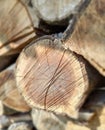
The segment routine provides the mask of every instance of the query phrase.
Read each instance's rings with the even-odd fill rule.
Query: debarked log
[[[78,115],[78,111],[84,102],[84,101],[88,95],[101,79],[101,77],[97,71],[82,57],[72,52],[62,44],[61,40],[57,39],[54,38],[50,36],[46,36],[37,40],[32,44],[31,44],[24,49],[21,53],[17,61],[16,72],[16,80],[17,86],[20,92],[23,96],[28,104],[33,108],[38,108],[59,113],[66,114],[72,117],[77,117]]]

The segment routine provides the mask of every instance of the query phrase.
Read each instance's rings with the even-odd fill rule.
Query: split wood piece
[[[96,114],[96,110],[100,108],[104,108],[105,106],[105,89],[101,88],[94,90],[89,96],[80,110],[79,113],[78,121],[84,121],[88,123],[93,119]]]
[[[21,49],[29,43],[36,37],[35,30],[33,28],[32,22],[29,14],[23,3],[19,0],[0,0],[0,56],[5,55],[7,55],[20,52]]]
[[[0,101],[1,99],[3,103],[10,108],[11,108],[18,111],[23,112],[29,111],[30,109],[30,108],[26,103],[22,97],[19,93],[16,86],[15,78],[14,73],[15,65],[13,65],[11,66],[5,70],[0,73]]]
[[[16,80],[18,89],[19,89],[26,101],[31,107],[44,109],[49,111],[53,111],[57,113],[64,113],[69,115],[72,117],[77,117],[77,114],[79,109],[83,103],[85,99],[89,93],[95,86],[98,82],[100,80],[100,76],[84,59],[80,56],[75,54],[69,50],[65,48],[60,40],[54,38],[49,36],[50,37],[46,36],[46,37],[41,38],[32,44],[31,44],[22,51],[19,57],[17,62],[16,73]]]
[[[39,26],[39,23],[40,21],[36,14],[36,13],[33,9],[31,4],[31,0],[20,0],[25,6],[25,7],[27,10],[31,18],[33,26],[36,28],[40,27]],[[36,30],[35,29],[35,31],[36,31]]]
[[[44,21],[50,24],[57,25],[57,24],[60,25],[65,25],[65,24],[67,25],[72,14],[76,12],[77,8],[81,6],[82,3],[85,3],[89,0],[74,0],[76,1],[72,0],[63,0],[65,1],[58,0],[48,1],[50,0],[21,0],[26,2],[27,1],[28,5],[29,6],[33,9],[31,10],[34,10],[34,14],[36,14],[39,19]]]
[[[68,41],[65,44],[73,51],[79,54],[80,54],[88,60],[101,74],[105,76],[105,27],[104,29],[105,23],[105,1],[103,0],[91,0],[90,4],[89,5],[85,11],[83,11],[82,15],[78,21],[76,27],[74,29],[73,34],[68,38],[70,39],[65,39]]]
[[[14,54],[16,55],[6,56],[0,56],[0,72],[6,68],[10,65],[15,62],[18,55],[19,54]]]
[[[66,130],[74,129],[77,130],[96,130],[96,129],[100,130],[104,130],[105,128],[105,90],[97,90],[93,92],[89,97],[89,98],[85,104],[84,109],[84,110],[89,109],[91,110],[89,111],[93,110],[94,114],[94,116],[89,121],[86,125],[82,122],[83,123],[79,124],[69,121],[67,125],[67,129]],[[86,118],[87,120],[87,115]]]
[[[65,120],[62,116],[61,119],[63,120],[61,120],[53,113],[41,110],[36,109],[32,109],[32,110],[31,114],[33,123],[37,130],[65,130],[66,122],[67,122],[66,119]]]

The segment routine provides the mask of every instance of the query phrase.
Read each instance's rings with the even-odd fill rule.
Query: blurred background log
[[[34,27],[40,29],[41,31],[43,30],[46,35],[46,33],[49,34],[60,33],[64,32],[64,31],[68,25],[71,21],[73,16],[78,14],[79,13],[80,15],[81,10],[83,11],[86,7],[89,4],[90,0],[72,0],[67,0],[63,1],[57,0],[58,1],[54,0],[53,1],[45,0],[21,0],[25,5],[27,9],[28,10],[33,22]]]
[[[46,37],[48,36],[41,38],[28,46],[22,51],[18,59],[16,69],[16,78],[17,86],[20,91],[28,104],[32,107],[39,108],[52,111],[59,113],[66,114],[72,117],[77,117],[78,111],[86,98],[88,95],[101,79],[102,78],[96,70],[86,61],[79,55],[77,55],[69,50],[69,49],[65,48],[60,40],[55,39],[52,37]]]
[[[75,123],[77,122],[73,122],[69,121],[66,126],[66,130],[71,130],[69,129],[76,130],[104,130],[105,128],[105,89],[101,89],[99,90],[100,89],[96,90],[92,93],[91,94],[87,101],[85,103],[83,107],[83,111],[84,110],[88,109],[89,111],[93,111],[94,115],[88,122],[83,122],[85,121],[81,120],[82,121],[81,123],[79,122]]]
[[[25,7],[24,8],[24,4],[18,0],[0,0],[0,56],[14,54],[19,53],[22,49],[23,48],[34,39],[35,39],[36,36],[31,19]]]
[[[1,99],[3,103],[10,108],[11,108],[18,111],[23,112],[29,111],[30,109],[30,108],[26,103],[19,93],[16,86],[15,77],[14,73],[15,65],[13,65],[11,66],[5,70],[0,73],[0,101]]]
[[[103,0],[97,1],[99,0],[91,0],[90,4],[89,5],[86,10],[82,12],[82,15],[78,21],[75,28],[74,29],[73,33],[67,41],[66,43],[69,48],[73,51],[79,54],[80,54],[88,60],[101,74],[105,76],[105,41],[105,27],[104,29],[105,23],[105,1]]]
[[[32,0],[31,3],[31,5],[34,10],[34,11],[39,18],[39,19],[43,19],[41,20],[45,21],[50,24],[68,24],[68,21],[71,16],[71,15],[77,6],[80,6],[81,2],[81,0],[68,0],[70,1],[66,0],[65,1],[55,0],[51,1],[47,0]]]

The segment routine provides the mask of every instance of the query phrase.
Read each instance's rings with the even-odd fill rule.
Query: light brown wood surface
[[[81,0],[63,0],[65,1],[61,0],[55,0],[51,1],[47,0],[32,0],[31,3],[33,7],[34,11],[40,19],[42,19],[47,22],[50,23],[54,24],[55,23],[56,25],[58,21],[58,23],[62,24],[68,23],[66,22],[67,21],[69,20],[67,20],[65,21],[65,22],[61,22],[61,23],[59,22],[68,18],[69,16],[70,18],[70,16],[77,6],[80,4]]]
[[[1,99],[3,103],[10,108],[11,108],[18,111],[23,112],[29,111],[30,109],[30,108],[26,103],[21,95],[20,95],[16,86],[15,77],[14,73],[15,65],[13,65],[11,66],[5,70],[0,73],[0,101]]]
[[[23,3],[19,0],[0,0],[0,56],[4,55],[15,54],[21,51],[24,46],[25,46],[33,40],[34,37],[35,39],[36,34],[35,34],[32,22],[29,14]]]
[[[82,12],[80,19],[77,20],[77,23],[75,28],[74,29],[73,33],[70,37],[65,44],[67,44],[71,50],[77,53],[82,55],[98,70],[101,74],[105,76],[105,27],[104,29],[105,23],[105,1],[103,0],[91,0],[91,1],[85,11]]]
[[[53,111],[57,113],[65,113],[71,116],[73,116],[77,117],[77,113],[79,109],[83,103],[85,99],[91,90],[96,86],[100,79],[100,75],[80,56],[77,55],[69,50],[69,49],[65,48],[60,40],[54,39],[52,38],[54,37],[45,37],[38,40],[24,49],[21,53],[17,61],[16,72],[16,78],[17,86],[20,91],[28,104],[32,107],[40,108],[43,109]]]
[[[100,89],[102,90],[97,89],[99,90],[95,90],[90,96],[87,102],[86,101],[84,108],[85,106],[84,110],[86,110],[88,107],[88,111],[89,110],[94,112],[94,116],[87,122],[76,123],[69,121],[66,126],[66,130],[71,130],[69,129],[76,130],[104,130],[105,128],[105,89]]]

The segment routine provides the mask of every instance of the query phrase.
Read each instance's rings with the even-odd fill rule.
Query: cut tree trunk
[[[54,24],[63,24],[67,23],[65,24],[69,23],[67,22],[68,20],[71,16],[71,15],[75,10],[77,6],[80,6],[81,2],[81,0],[69,0],[69,1],[67,0],[63,1],[59,0],[55,0],[51,1],[47,0],[32,0],[31,3],[31,5],[34,10],[35,14],[38,14],[36,15],[40,18],[38,19],[41,19],[47,22],[47,23]]]
[[[28,104],[32,107],[39,108],[51,111],[58,113],[66,114],[72,117],[77,117],[78,110],[79,110],[84,101],[87,96],[91,91],[97,84],[100,81],[101,77],[94,68],[92,68],[88,62],[83,59],[84,58],[72,52],[63,45],[61,41],[52,37],[48,36],[41,38],[28,46],[23,50],[19,57],[17,62],[16,73],[16,78],[17,86],[20,91]]]
[[[11,108],[18,111],[23,112],[29,111],[30,109],[30,108],[26,103],[23,98],[19,93],[16,86],[15,77],[14,73],[15,65],[13,65],[11,66],[5,70],[0,73],[0,101],[1,99],[3,103],[10,108]]]
[[[65,32],[64,31],[69,23],[71,23],[70,19],[71,20],[73,16],[73,15],[77,15],[77,13],[79,13],[85,9],[88,4],[89,4],[90,0],[68,0],[63,1],[59,0],[56,1],[56,0],[51,1],[47,0],[22,0],[22,1],[26,6],[32,19],[34,27],[37,27],[39,30],[39,28],[45,32],[45,35],[47,32],[47,34],[51,33],[50,34]]]
[[[0,0],[0,56],[12,54],[20,52],[24,46],[25,46],[33,40],[36,36],[30,16],[27,10],[22,2],[18,0]]]
[[[88,60],[101,74],[105,76],[105,26],[104,28],[105,24],[105,0],[91,0],[91,1],[86,10],[82,12],[81,18],[77,20],[77,23],[72,34],[71,35],[65,44],[73,51],[79,54],[80,54]],[[69,34],[68,35],[69,37]]]

